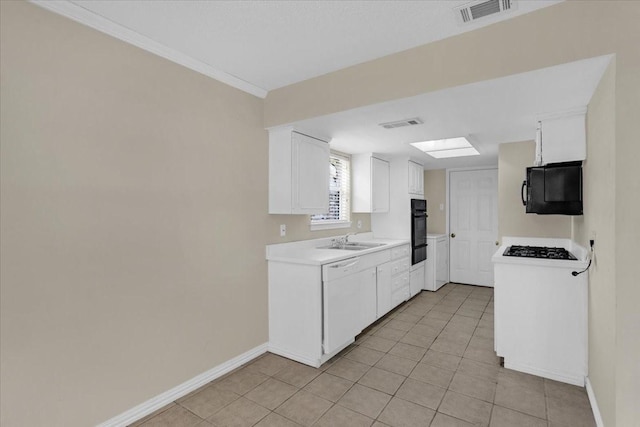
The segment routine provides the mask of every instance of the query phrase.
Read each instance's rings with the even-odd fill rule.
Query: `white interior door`
[[[498,216],[498,169],[487,169],[485,170],[451,171],[449,177],[449,200],[450,260],[450,281],[453,282],[494,287],[494,276],[491,258],[496,249]]]

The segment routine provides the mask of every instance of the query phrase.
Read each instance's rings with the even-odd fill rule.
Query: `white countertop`
[[[349,242],[359,242],[380,243],[384,245],[357,251],[352,250],[334,249],[320,249],[321,246],[328,246],[333,238],[340,237],[338,236],[326,238],[267,245],[266,248],[266,258],[268,261],[312,265],[321,265],[376,252],[407,244],[411,241],[404,239],[382,239],[374,238],[372,233],[362,233],[349,236]]]
[[[503,244],[500,246],[492,257],[492,263],[499,263],[529,265],[534,265],[546,267],[550,267],[580,269],[584,269],[588,264],[588,250],[569,239],[541,238],[517,237],[502,237]],[[513,245],[521,245],[551,247],[561,247],[572,253],[578,260],[565,260],[506,256],[503,255],[507,248]]]

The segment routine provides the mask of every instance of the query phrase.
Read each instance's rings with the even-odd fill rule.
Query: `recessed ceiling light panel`
[[[479,155],[479,153],[469,142],[465,137],[458,137],[446,139],[433,140],[411,143],[411,145],[431,156],[435,158],[460,157],[465,156]]]
[[[444,150],[429,152],[425,153],[437,159],[444,158],[448,158],[470,156],[479,155],[479,152],[473,147],[468,148],[464,148],[448,150]]]

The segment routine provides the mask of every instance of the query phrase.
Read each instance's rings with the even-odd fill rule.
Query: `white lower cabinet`
[[[377,267],[377,318],[380,318],[390,311],[392,307],[392,292],[391,269],[392,262],[387,262]]]
[[[410,245],[405,245],[395,248],[392,252],[391,275],[392,273],[392,287],[391,308],[393,309],[401,303],[410,299],[411,298],[410,285]]]
[[[409,273],[410,259],[408,256],[410,249],[408,244],[392,249],[391,254],[392,261],[382,264],[377,267],[377,276],[376,280],[377,286],[377,318],[380,318],[401,303],[408,300],[412,296],[410,290],[410,271]]]
[[[427,258],[425,268],[425,281],[424,290],[435,291],[449,281],[449,266],[448,259],[449,257],[448,240],[446,235],[428,235],[427,240],[428,244],[427,251]]]
[[[374,266],[359,273],[360,295],[360,304],[361,310],[359,332],[377,320],[377,267]]]
[[[494,298],[495,312],[495,347],[497,355],[505,358],[503,367],[583,387],[588,372],[588,278],[586,274],[574,276],[570,273],[576,269],[583,269],[587,261],[568,261],[521,258],[494,256],[495,280]]]
[[[411,266],[410,271],[410,281],[409,285],[410,291],[410,296],[412,297],[416,295],[424,288],[425,284],[425,263],[424,261]]]
[[[360,332],[399,304],[411,297],[409,282],[410,274],[409,244],[350,258],[322,266],[269,261],[269,351],[317,368],[351,343]]]

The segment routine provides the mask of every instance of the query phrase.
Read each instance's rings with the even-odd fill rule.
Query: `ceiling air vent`
[[[391,122],[378,124],[381,126],[386,129],[392,129],[400,127],[419,125],[425,123],[419,118],[416,117],[414,118]]]
[[[478,19],[487,16],[502,12],[505,12],[515,8],[516,5],[515,0],[480,0],[471,2],[459,7],[455,8],[456,16],[459,22],[463,23],[467,23]]]

